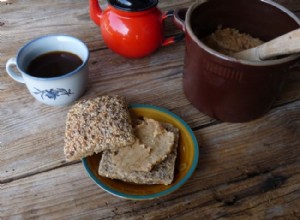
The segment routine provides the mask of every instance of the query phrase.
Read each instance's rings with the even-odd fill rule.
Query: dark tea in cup
[[[27,68],[27,73],[31,75],[31,76],[45,78],[57,77],[71,72],[78,68],[83,62],[78,56],[72,53],[64,51],[54,51],[52,52],[46,53],[41,55],[34,59],[30,62]]]

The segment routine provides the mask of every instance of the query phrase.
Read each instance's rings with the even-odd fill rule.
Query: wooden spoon
[[[256,47],[241,51],[242,52],[235,53],[230,56],[237,58],[238,59],[256,61],[262,61],[268,59],[273,58],[280,55],[286,55],[298,53],[300,52],[300,29],[296,29],[296,30],[290,32],[284,35],[278,37],[268,42]]]

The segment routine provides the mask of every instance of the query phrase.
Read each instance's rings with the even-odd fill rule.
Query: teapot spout
[[[90,16],[94,23],[98,25],[99,26],[100,26],[102,14],[102,10],[99,5],[98,0],[89,0],[90,10]]]

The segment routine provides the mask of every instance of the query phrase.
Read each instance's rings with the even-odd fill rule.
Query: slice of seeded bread
[[[167,185],[172,183],[174,176],[175,161],[177,156],[177,152],[179,136],[179,130],[171,124],[163,123],[162,124],[166,129],[166,130],[175,134],[174,146],[172,150],[162,162],[154,166],[151,171],[145,172],[147,171],[133,171],[123,170],[122,167],[117,167],[112,161],[112,156],[114,153],[110,151],[105,151],[103,152],[98,171],[99,175],[109,178],[122,180],[122,181],[135,183],[138,184],[162,184]]]
[[[71,108],[68,113],[66,122],[65,143],[64,151],[66,159],[69,161],[76,160],[86,157],[95,153],[98,153],[108,149],[114,151],[121,147],[132,144],[135,140],[135,136],[133,135],[133,131],[131,119],[129,112],[127,108],[127,103],[124,97],[116,95],[114,96],[103,96],[92,99],[80,101]]]

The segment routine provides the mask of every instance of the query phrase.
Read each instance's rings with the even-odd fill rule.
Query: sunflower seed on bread
[[[130,114],[127,108],[127,103],[124,97],[116,95],[114,96],[103,96],[92,99],[80,101],[70,109],[67,116],[65,138],[65,145],[64,150],[65,156],[68,161],[77,160],[108,149],[114,151],[120,148],[131,144],[135,141]]]
[[[174,177],[174,173],[175,161],[177,156],[177,152],[179,135],[179,130],[171,124],[162,123],[162,125],[168,132],[172,132],[174,135],[174,143],[173,147],[171,151],[164,160],[157,164],[149,171],[131,171],[127,169],[123,169],[122,167],[116,165],[112,160],[115,153],[110,151],[105,151],[103,152],[98,171],[99,175],[109,178],[122,180],[122,181],[135,183],[140,184],[162,184],[167,185],[172,183]],[[127,146],[126,148],[131,146]]]

